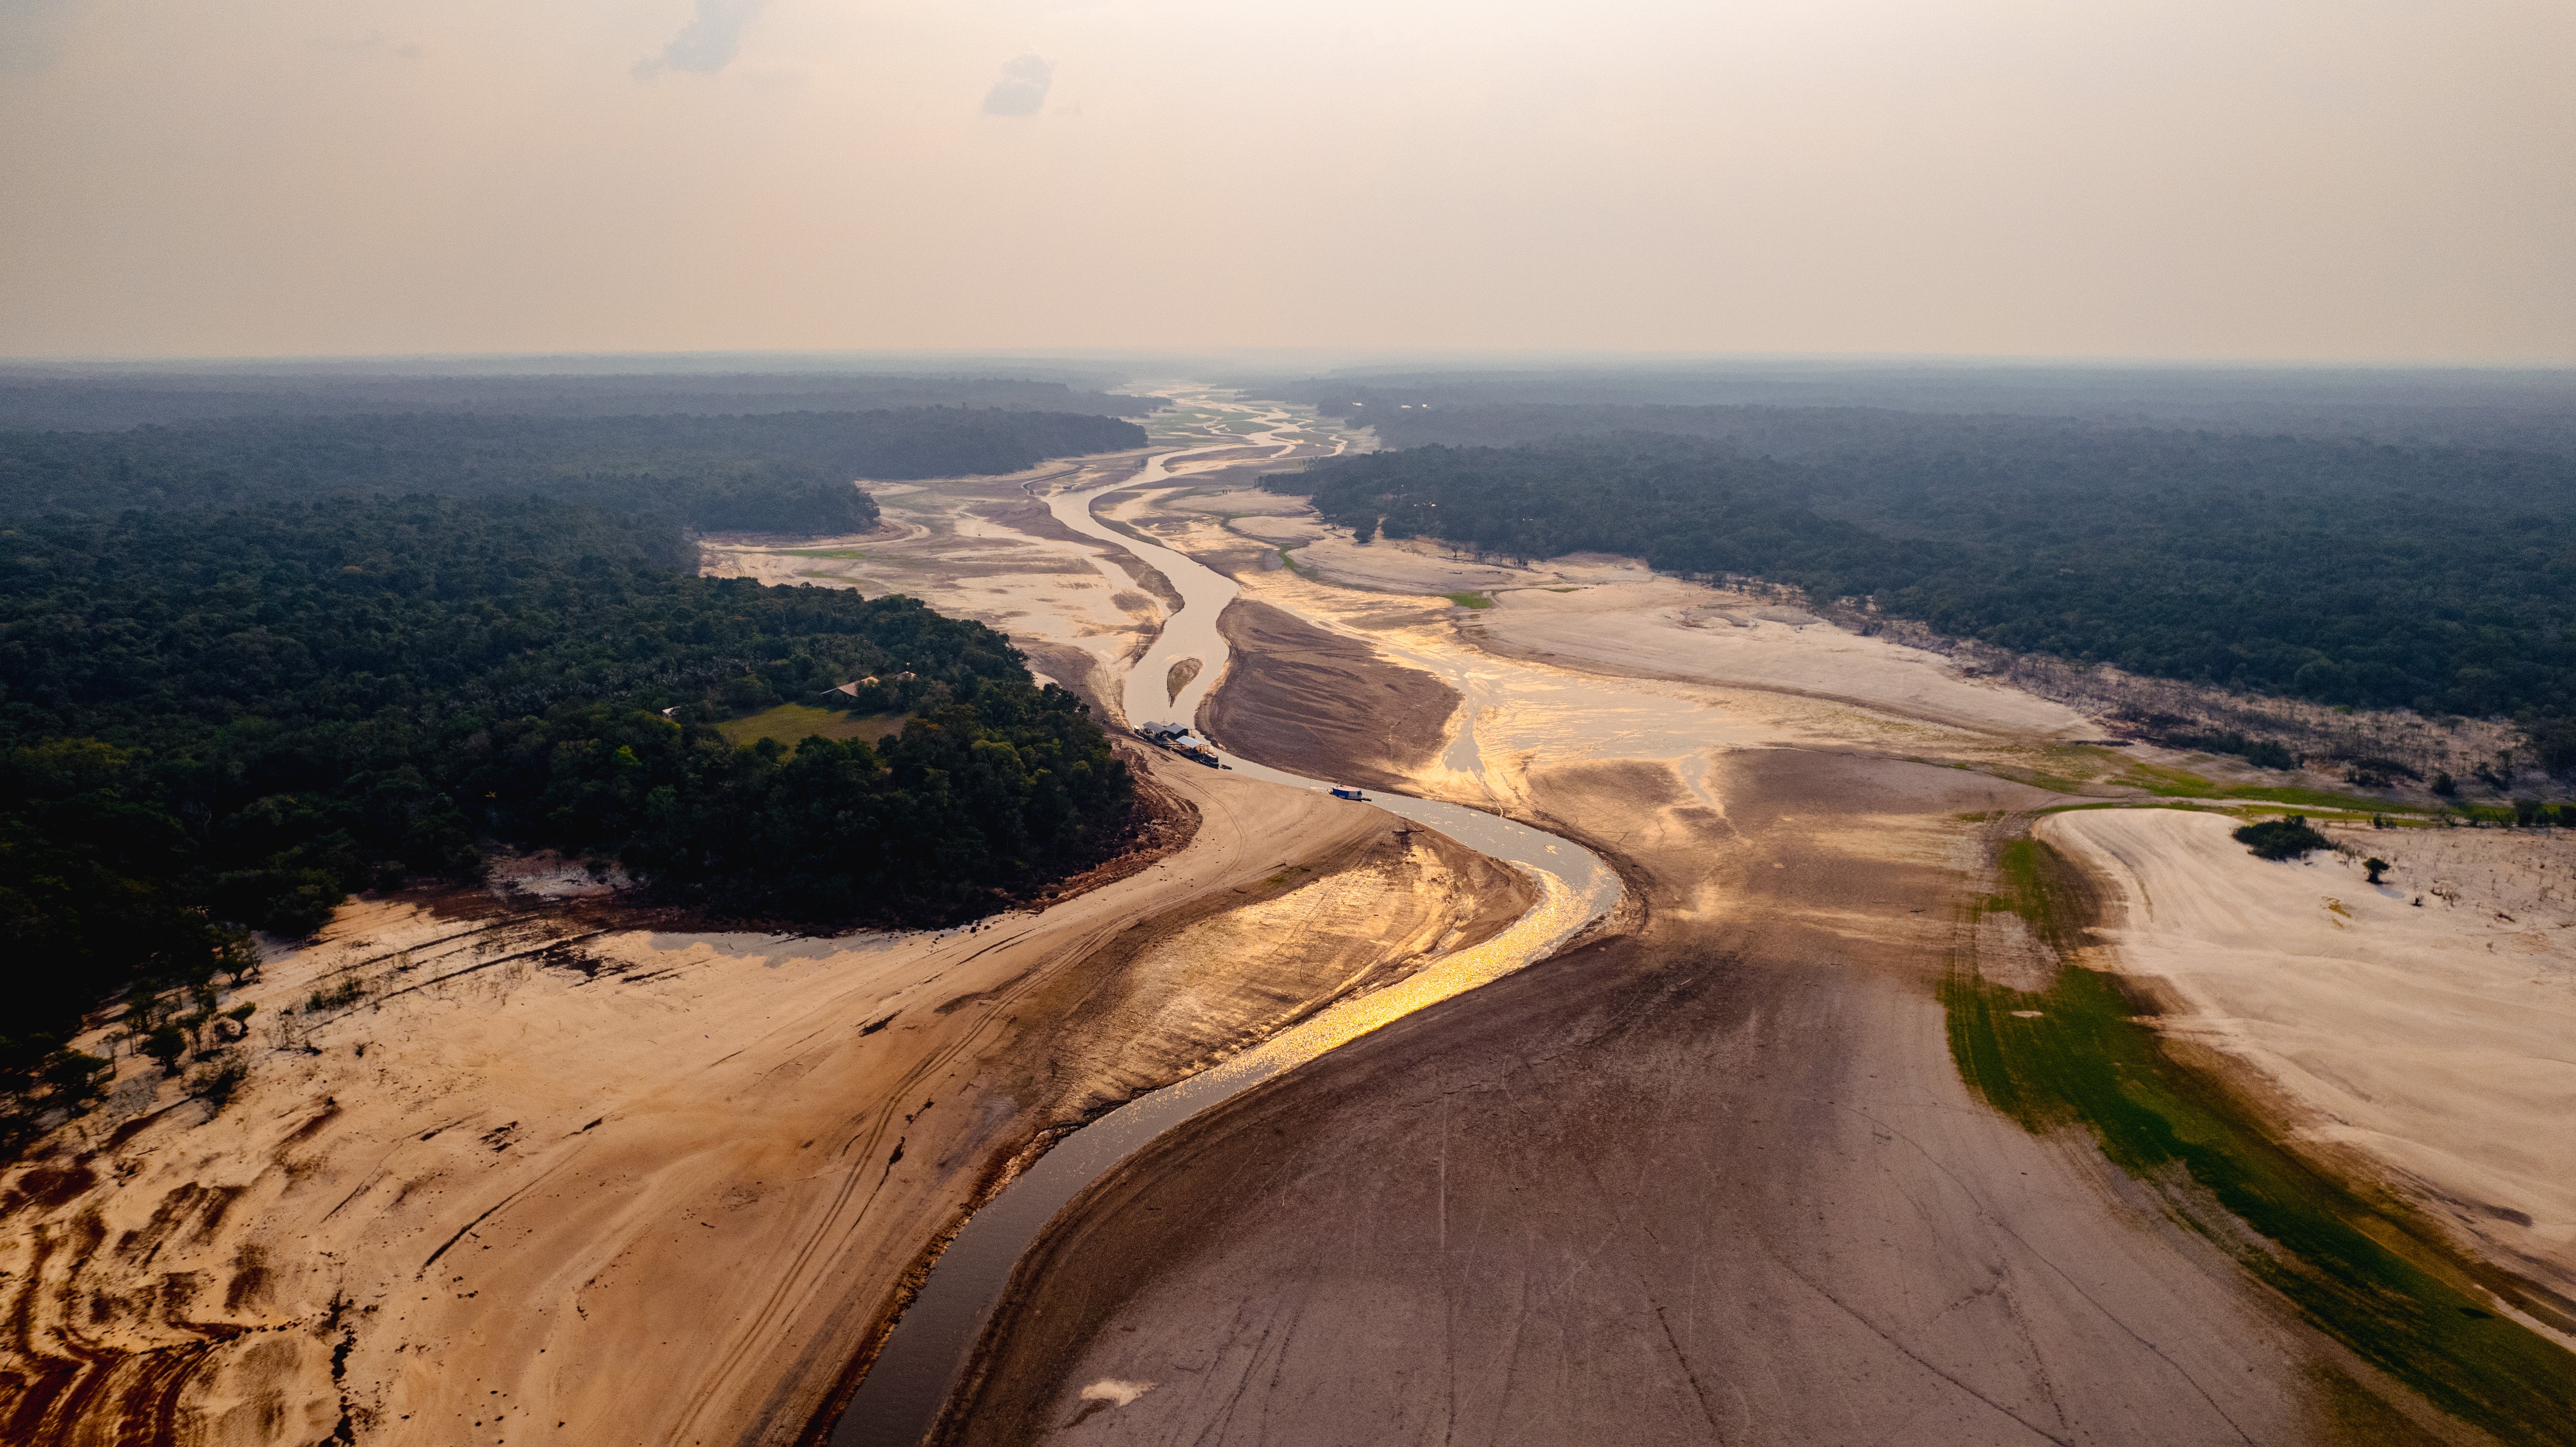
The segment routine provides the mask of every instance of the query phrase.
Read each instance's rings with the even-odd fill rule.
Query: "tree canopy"
[[[2156,675],[2353,705],[2410,706],[2427,713],[2556,715],[2576,707],[2576,463],[2549,455],[2163,431],[2054,428],[1989,431],[1973,445],[1928,445],[1899,429],[1781,461],[1720,439],[1653,434],[1559,437],[1504,447],[1431,446],[1330,459],[1265,482],[1273,490],[1310,494],[1327,520],[1396,537],[1424,535],[1522,559],[1593,550],[1635,555],[1672,572],[1745,575],[1797,586],[1822,601],[1853,597],[1956,636]]]
[[[207,969],[224,948],[224,921],[303,933],[350,890],[411,876],[476,877],[488,843],[551,847],[618,861],[660,899],[740,918],[818,927],[954,921],[1097,858],[1119,839],[1131,810],[1131,781],[1079,699],[1034,682],[1004,636],[902,598],[694,577],[695,550],[670,523],[553,500],[409,496],[17,521],[0,535],[0,966],[10,987],[0,1064],[26,1067],[57,1045],[81,1010],[119,983]],[[912,715],[893,738],[731,748],[710,721],[870,676],[854,710]]]
[[[556,497],[614,510],[659,513],[697,530],[834,534],[873,527],[878,509],[853,480],[1008,473],[1054,457],[1143,446],[1145,433],[1132,422],[1073,413],[918,407],[869,411],[710,416],[536,417],[427,413],[388,416],[246,417],[106,432],[0,432],[0,516],[107,513],[127,508],[205,508],[334,494]]]

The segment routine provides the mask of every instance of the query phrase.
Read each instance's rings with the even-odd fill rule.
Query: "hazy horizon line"
[[[541,363],[786,363],[810,369],[835,363],[966,362],[1102,362],[1232,366],[1264,361],[1327,370],[1465,366],[1471,369],[1628,364],[1719,366],[1885,367],[2412,373],[2568,374],[2576,378],[2576,356],[2562,362],[2076,354],[1908,352],[1765,352],[1598,349],[1390,349],[1252,345],[1226,348],[1060,347],[753,348],[228,354],[0,354],[0,372],[151,371],[361,368],[385,372],[399,367],[528,366],[527,376],[560,373],[567,369]]]

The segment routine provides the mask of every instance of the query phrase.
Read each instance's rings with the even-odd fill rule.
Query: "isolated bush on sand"
[[[2232,838],[2247,845],[2256,857],[2271,860],[2283,860],[2301,857],[2314,850],[2330,847],[2328,840],[2301,816],[2293,815],[2283,818],[2256,822],[2233,830]]]

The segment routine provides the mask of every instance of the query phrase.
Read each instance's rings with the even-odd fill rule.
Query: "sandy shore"
[[[361,1442],[512,1440],[578,1423],[581,1441],[794,1442],[899,1298],[927,1248],[1044,1136],[1515,919],[1529,899],[1520,877],[1365,807],[1164,765],[1203,823],[1187,848],[1148,869],[1045,910],[961,932],[813,940],[601,930],[597,918],[491,900],[463,911],[392,902],[346,908],[319,943],[277,959],[237,1000],[258,1004],[252,1077],[220,1114],[178,1099],[147,1062],[125,1063],[115,1102],[1,1180],[13,1229],[0,1254],[14,1326],[7,1347],[9,1441],[79,1440],[310,1443],[345,1423]],[[318,1011],[304,1002],[347,981],[359,997]]]
[[[1098,706],[1108,685],[1145,651],[1179,601],[1170,584],[1120,551],[1066,530],[1052,519],[1031,491],[1100,485],[1136,471],[1144,452],[1060,460],[1011,475],[868,485],[883,514],[877,532],[849,537],[800,539],[710,538],[702,548],[709,574],[754,577],[768,583],[857,588],[869,595],[902,592],[948,615],[976,619],[1009,634],[1042,676],[1074,690]]]
[[[1343,535],[1311,529],[1297,559],[1323,580],[1374,590],[1420,594],[1482,593],[1493,606],[1469,610],[1461,622],[1480,645],[1500,655],[1562,660],[1596,671],[1742,685],[1851,702],[1914,717],[2035,737],[2094,735],[2099,728],[2071,710],[1999,684],[1966,677],[1942,655],[1847,632],[1769,600],[1656,575],[1635,560],[1577,554],[1525,568],[1454,561],[1436,543],[1380,541],[1360,547]],[[1265,537],[1286,524],[1263,519]]]
[[[2170,983],[2184,1007],[2161,1022],[2167,1033],[2209,1046],[2250,1071],[2287,1106],[2295,1140],[2326,1151],[2350,1172],[2383,1180],[2524,1281],[2535,1322],[2576,1334],[2576,1115],[2576,884],[2576,841],[2534,831],[2333,829],[2351,851],[2274,864],[2254,859],[2227,835],[2235,820],[2181,811],[2120,811],[2063,813],[2042,822],[2039,835],[2091,864],[2120,888],[2122,909],[2103,962]],[[2382,857],[2394,865],[2381,886],[2366,882],[2360,859]]]

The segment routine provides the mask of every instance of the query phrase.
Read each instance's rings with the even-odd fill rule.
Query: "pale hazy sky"
[[[1297,0],[0,0],[0,356],[183,355],[744,349],[1324,346],[2576,363],[2576,0],[2052,0]]]

